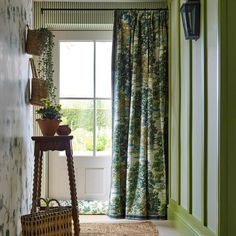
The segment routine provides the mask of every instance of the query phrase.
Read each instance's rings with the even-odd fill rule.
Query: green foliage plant
[[[45,28],[40,28],[40,32],[43,32],[45,36],[45,41],[41,43],[45,44],[44,45],[43,53],[39,56],[38,61],[38,67],[37,71],[40,78],[45,79],[47,83],[47,86],[48,98],[52,100],[55,95],[55,92],[56,88],[53,81],[53,75],[54,71],[53,66],[53,49],[55,44],[54,41],[54,37],[55,37],[51,31],[49,29]]]
[[[55,100],[55,97],[53,97],[54,99],[48,98],[46,98],[42,99],[43,107],[37,110],[36,109],[36,113],[40,115],[42,119],[51,119],[49,120],[55,119],[60,120],[62,116],[61,108],[61,104],[56,103]]]

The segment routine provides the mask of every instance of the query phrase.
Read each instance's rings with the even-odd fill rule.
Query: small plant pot
[[[60,135],[69,135],[71,132],[71,128],[67,125],[59,125],[58,129],[57,130],[57,134]]]
[[[36,120],[38,123],[41,131],[44,137],[45,136],[54,136],[56,132],[61,121],[62,120],[52,119],[53,120],[47,119],[36,119]]]

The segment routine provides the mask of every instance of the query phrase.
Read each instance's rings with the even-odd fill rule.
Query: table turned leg
[[[66,148],[67,164],[69,179],[70,190],[72,205],[72,216],[74,224],[74,234],[75,236],[79,236],[80,229],[79,222],[78,205],[77,200],[77,196],[75,180],[74,166],[73,162],[73,158],[72,154],[71,147]]]
[[[38,184],[37,189],[38,187],[37,194],[37,206],[35,207],[39,206],[40,208],[40,200],[41,194],[42,178],[43,162],[43,151],[40,151],[39,158],[39,165],[38,170],[39,168],[38,177]]]
[[[39,191],[38,193],[39,188],[39,184],[40,162],[40,149],[38,144],[36,143],[35,142],[35,146],[34,157],[35,155],[34,164],[34,170],[33,185],[33,189],[32,206],[31,213],[36,212],[37,203],[39,196],[38,197]]]

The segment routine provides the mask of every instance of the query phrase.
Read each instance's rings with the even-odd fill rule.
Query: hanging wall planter
[[[43,79],[39,78],[38,78],[34,62],[33,58],[29,58],[30,61],[32,72],[31,89],[30,104],[39,106],[43,106],[42,99],[48,97],[48,94],[47,81]]]
[[[36,29],[34,30],[30,29],[28,25],[27,26],[27,33],[26,48],[26,52],[29,54],[39,56],[42,54],[45,47],[46,43],[48,39],[49,30],[45,28]]]
[[[54,46],[54,36],[52,32],[46,28],[41,28],[37,30],[31,30],[27,24],[28,34],[26,44],[26,49],[27,53],[38,56],[37,61],[37,72],[32,59],[30,59],[32,71],[32,77],[33,75],[31,86],[31,95],[30,102],[32,105],[36,105],[43,106],[41,99],[44,98],[54,99],[55,95],[55,90],[56,88],[54,84],[53,77],[53,65],[52,54]]]

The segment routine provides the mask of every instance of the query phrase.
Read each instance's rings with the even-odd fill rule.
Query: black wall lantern
[[[200,34],[200,1],[198,0],[188,0],[186,3],[182,4],[180,10],[182,18],[183,26],[185,35],[185,39],[192,39],[196,40],[199,38]]]

